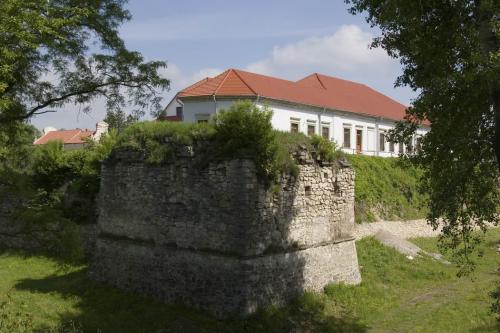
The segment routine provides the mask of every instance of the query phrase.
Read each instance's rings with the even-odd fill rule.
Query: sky
[[[368,48],[372,38],[378,36],[378,30],[369,26],[363,16],[350,14],[344,0],[255,0],[251,1],[235,0],[188,0],[176,1],[154,0],[130,0],[126,7],[132,13],[132,20],[124,24],[119,31],[128,48],[142,53],[147,60],[164,60],[169,65],[161,73],[171,81],[170,90],[162,94],[165,107],[177,91],[203,78],[215,76],[230,67],[291,80],[296,80],[315,72],[363,83],[409,106],[416,94],[408,88],[394,88],[394,81],[401,72],[401,66],[397,60],[389,57],[384,50]],[[40,129],[49,126],[60,128],[95,128],[95,123],[103,119],[106,112],[103,101],[95,101],[91,107],[92,111],[89,115],[81,112],[81,106],[67,105],[55,113],[47,113],[32,119],[32,123]]]

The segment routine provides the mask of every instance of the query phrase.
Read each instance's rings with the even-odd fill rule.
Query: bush
[[[355,193],[355,216],[358,223],[367,221],[370,222],[379,219],[383,219],[390,220],[424,218],[427,212],[427,195],[420,192],[419,185],[419,179],[422,175],[422,170],[408,164],[396,158],[386,158],[369,156],[353,155],[348,155],[348,159],[352,164],[356,172]]]
[[[31,170],[35,187],[44,189],[50,191],[62,186],[71,176],[74,171],[73,169],[77,163],[74,157],[72,163],[70,163],[70,155],[66,152],[64,150],[62,142],[54,141],[40,146],[36,146],[34,150],[32,166]]]
[[[325,160],[331,162],[345,155],[341,150],[337,148],[335,142],[330,141],[330,140],[318,135],[313,135],[311,139],[311,143],[314,148],[324,161]]]
[[[143,122],[132,125],[119,135],[117,142],[117,148],[123,148],[134,149],[143,153],[149,163],[161,163],[171,157],[175,145],[195,145],[200,140],[205,142],[203,156],[204,163],[200,163],[201,167],[212,160],[221,159],[248,158],[254,160],[259,176],[269,184],[275,183],[282,172],[297,174],[298,168],[291,154],[302,146],[311,151],[316,150],[323,160],[332,161],[339,157],[340,153],[332,142],[319,136],[311,138],[299,133],[287,133],[274,130],[271,123],[272,113],[268,108],[259,109],[252,101],[240,101],[234,103],[229,109],[220,111],[208,124],[194,124],[167,122]]]
[[[21,222],[25,229],[24,234],[32,238],[34,242],[41,243],[47,251],[66,261],[78,261],[83,255],[76,223],[95,223],[95,201],[99,188],[101,162],[109,155],[116,142],[116,135],[113,131],[101,139],[100,143],[89,142],[83,150],[65,151],[61,142],[52,142],[39,146],[33,146],[30,141],[25,140],[26,147],[16,146],[3,146],[3,156],[9,157],[9,163],[0,164],[0,199],[11,200],[18,198],[12,216],[14,221]],[[24,162],[16,161],[15,156],[17,151],[28,152]]]
[[[228,110],[222,110],[214,119],[214,130],[215,128],[214,142],[218,155],[224,158],[250,158],[254,160],[259,174],[272,180],[277,176],[278,168],[276,161],[277,144],[275,139],[276,135],[271,123],[272,112],[265,107],[262,111],[250,101],[235,102]]]
[[[143,152],[147,161],[154,164],[161,163],[170,157],[173,152],[172,145],[191,145],[197,140],[210,140],[213,136],[214,130],[212,125],[206,124],[194,124],[171,122],[145,121],[129,126],[118,136],[117,143],[117,147],[134,149]]]

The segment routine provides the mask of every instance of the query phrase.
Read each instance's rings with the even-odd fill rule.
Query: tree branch
[[[38,111],[55,103],[60,102],[72,97],[80,95],[92,93],[97,91],[102,94],[102,92],[99,88],[116,85],[123,86],[130,88],[139,88],[143,85],[139,84],[131,84],[132,80],[127,81],[111,81],[104,83],[94,85],[90,88],[86,89],[78,90],[66,93],[54,98],[49,99],[33,108],[23,115],[0,118],[0,121],[17,120],[23,120],[37,114],[41,114],[49,112],[57,112],[53,110],[49,111],[38,112]]]

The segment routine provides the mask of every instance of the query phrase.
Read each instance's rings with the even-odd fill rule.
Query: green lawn
[[[217,320],[205,314],[176,306],[167,306],[149,299],[128,294],[109,287],[92,283],[86,276],[86,267],[62,267],[50,258],[5,251],[0,254],[0,332],[27,332],[43,329],[60,332],[159,332],[339,332],[496,332],[500,328],[488,311],[490,301],[488,294],[499,277],[496,271],[500,261],[500,255],[495,252],[495,244],[500,243],[500,230],[491,230],[483,245],[484,253],[472,278],[456,278],[456,268],[425,258],[409,261],[405,257],[369,238],[357,243],[359,260],[362,268],[363,284],[353,287],[330,285],[323,294],[307,294],[286,307],[280,308],[270,307],[247,319]],[[418,245],[428,250],[436,251],[436,239],[415,239]]]

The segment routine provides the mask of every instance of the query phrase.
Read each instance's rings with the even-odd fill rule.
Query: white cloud
[[[362,31],[357,25],[343,25],[335,34],[319,37],[312,37],[293,43],[282,46],[278,46],[274,47],[270,58],[264,59],[251,64],[247,66],[248,70],[271,75],[283,72],[300,72],[304,69],[317,68],[325,70],[349,72],[350,71],[364,71],[367,69],[374,71],[381,67],[386,67],[394,63],[382,49],[370,49],[369,45],[373,37],[369,32]]]
[[[415,95],[409,88],[393,88],[394,80],[401,74],[401,67],[397,60],[389,57],[384,50],[379,48],[373,49],[369,47],[374,36],[370,32],[364,31],[356,25],[343,25],[335,33],[328,35],[311,37],[292,43],[274,47],[269,57],[249,64],[246,68],[248,71],[295,80],[301,78],[314,72],[318,72],[366,84],[383,93],[394,98],[403,103],[409,104]]]

